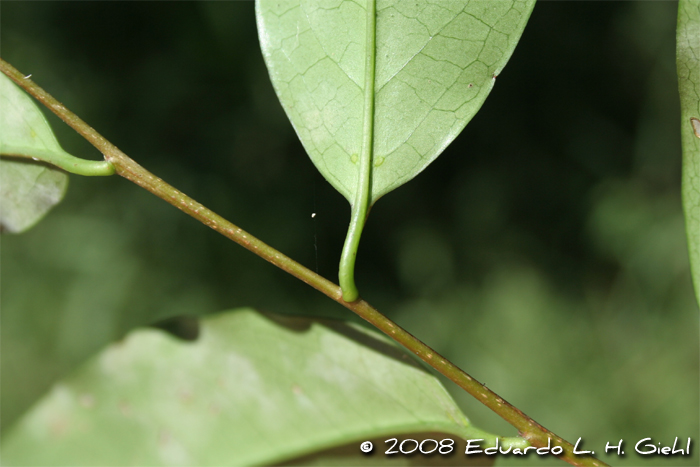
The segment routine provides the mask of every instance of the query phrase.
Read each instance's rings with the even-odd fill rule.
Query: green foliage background
[[[602,452],[605,443],[626,439],[628,456],[604,458],[616,464],[697,465],[699,456],[643,459],[631,453],[634,442],[647,436],[668,444],[676,435],[699,441],[698,312],[690,282],[680,200],[679,110],[675,66],[675,2],[544,2],[537,5],[518,48],[481,111],[452,146],[417,179],[377,202],[363,236],[356,273],[358,287],[371,303],[547,427],[569,439],[583,438],[587,447]],[[286,119],[270,85],[257,42],[253,2],[3,2],[0,41],[2,57],[26,73],[142,165],[238,225],[325,276],[335,278],[349,212],[346,201],[316,172]],[[26,235],[2,237],[1,422],[6,428],[60,376],[133,327],[184,314],[200,315],[246,305],[266,311],[355,318],[331,301],[124,180],[72,177],[67,199]],[[509,436],[513,430],[464,394],[448,385],[476,426]],[[58,122],[53,126],[64,149],[78,156],[99,158],[97,152]],[[543,463],[541,458],[501,460],[501,464]]]

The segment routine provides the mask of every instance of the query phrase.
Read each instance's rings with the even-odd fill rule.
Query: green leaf
[[[63,199],[68,185],[68,177],[66,173],[48,166],[30,161],[4,159],[0,160],[0,231],[14,233],[20,233],[29,229],[42,219],[51,208]]]
[[[257,11],[261,45],[274,87],[286,112],[313,162],[330,183],[352,203],[358,183],[359,157],[362,149],[365,95],[374,95],[374,134],[371,202],[412,179],[440,154],[478,111],[513,51],[534,5],[534,1],[386,1],[378,0],[376,8],[376,51],[366,49],[367,15],[363,1],[339,0],[259,0]],[[366,87],[367,57],[376,62],[375,81]]]
[[[0,72],[0,154],[44,160],[53,157],[67,156],[73,157],[61,148],[44,116],[33,100],[8,77]]]
[[[435,377],[387,339],[358,326],[297,318],[265,316],[244,308],[203,320],[197,342],[183,342],[159,330],[138,330],[101,353],[52,389],[4,438],[2,448],[4,465],[253,465],[280,462],[353,442],[355,453],[364,440],[396,434],[438,432],[444,437],[481,438],[493,443],[496,438],[473,427]],[[523,439],[501,439],[501,443],[523,445]]]
[[[311,159],[327,180],[351,202],[353,209],[351,224],[342,259],[340,277],[345,300],[355,300],[357,293],[349,293],[359,237],[369,208],[378,198],[413,178],[430,164],[462,130],[480,108],[517,44],[534,5],[534,0],[498,1],[487,0],[413,1],[376,0],[257,0],[258,28],[262,49],[277,95]]]
[[[4,231],[18,233],[27,230],[39,221],[51,208],[62,200],[67,189],[68,177],[65,172],[50,167],[42,163],[36,163],[30,160],[8,159],[2,158],[0,162],[0,228]],[[52,132],[47,121],[34,102],[6,76],[0,72],[0,155],[13,155],[40,158],[47,153],[64,153]]]
[[[696,295],[700,302],[700,0],[680,0],[678,8],[677,43],[677,68],[681,106],[681,135],[683,151],[682,193],[692,275]]]

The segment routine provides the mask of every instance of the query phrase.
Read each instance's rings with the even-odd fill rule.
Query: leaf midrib
[[[365,79],[364,83],[363,140],[359,162],[358,191],[356,201],[366,206],[369,201],[369,194],[372,156],[374,143],[374,114],[375,92],[376,46],[376,0],[367,0],[366,48]]]
[[[339,280],[343,293],[344,300],[350,302],[356,300],[359,296],[354,280],[354,266],[362,230],[367,216],[370,202],[374,140],[375,71],[376,67],[376,0],[367,0],[366,12],[367,18],[366,26],[365,49],[366,54],[364,84],[363,129],[361,152],[358,159],[359,165],[357,183],[357,188],[352,206],[351,219],[341,258],[339,270]]]

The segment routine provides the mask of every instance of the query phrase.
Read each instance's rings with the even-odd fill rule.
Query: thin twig
[[[306,283],[352,311],[415,354],[422,360],[455,383],[515,427],[523,438],[535,447],[560,446],[565,450],[559,457],[574,466],[599,467],[608,465],[591,456],[574,454],[574,446],[539,424],[385,316],[362,299],[351,302],[343,301],[340,287],[259,240],[149,172],[127,156],[59,102],[5,61],[0,58],[0,70],[52,111],[98,149],[115,168],[117,174],[133,182],[176,207],[228,238]]]

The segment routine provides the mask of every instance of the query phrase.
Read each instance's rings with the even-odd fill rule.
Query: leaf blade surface
[[[352,203],[357,185],[362,135],[365,58],[367,53],[376,53],[374,133],[370,206],[380,197],[416,176],[445,149],[480,108],[515,47],[534,4],[530,1],[467,1],[433,2],[422,0],[417,2],[378,0],[376,6],[376,51],[365,51],[367,3],[348,0],[318,1],[306,0],[259,0],[257,7],[258,26],[263,53],[277,94],[311,159],[327,180]]]
[[[493,443],[496,438],[472,426],[437,379],[384,337],[360,327],[334,322],[263,315],[247,308],[204,319],[198,341],[185,343],[157,330],[138,330],[97,356],[52,389],[3,439],[3,459],[10,465],[254,465],[278,462],[347,443],[395,433],[440,432],[466,438],[484,438]]]

